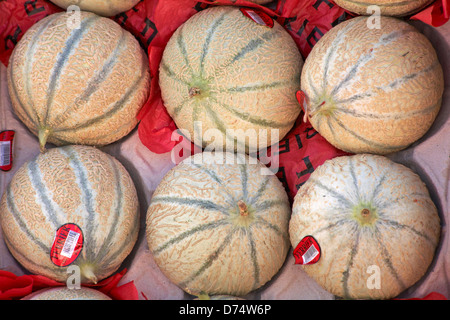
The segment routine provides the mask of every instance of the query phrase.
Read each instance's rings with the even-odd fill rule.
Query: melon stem
[[[50,129],[46,128],[41,128],[40,130],[39,128],[38,136],[40,148],[40,152],[43,153],[46,151],[45,146],[47,142],[48,136],[50,135],[51,131]]]
[[[196,87],[193,87],[189,89],[189,96],[192,97],[200,94],[201,93],[200,89]]]
[[[96,276],[93,271],[93,268],[90,266],[85,265],[81,267],[81,274],[83,278],[87,279],[89,283],[97,284],[98,280]]]
[[[240,215],[243,216],[247,216],[249,214],[247,205],[243,202],[245,201],[239,200],[238,202],[238,206],[240,211]]]
[[[210,300],[210,296],[209,295],[205,293],[202,293],[197,296],[199,300]]]

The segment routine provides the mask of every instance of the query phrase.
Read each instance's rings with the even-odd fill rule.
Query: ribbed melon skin
[[[70,289],[67,287],[56,287],[52,288],[47,288],[39,290],[23,298],[22,300],[112,300],[109,296],[97,290],[90,288],[86,287],[82,287],[78,289]]]
[[[317,263],[302,266],[309,276],[330,292],[340,297],[351,299],[392,299],[413,285],[424,276],[432,261],[438,246],[441,228],[439,215],[426,186],[417,174],[408,168],[379,155],[361,154],[338,157],[327,161],[316,169],[308,180],[299,190],[294,200],[289,229],[291,243],[294,248],[307,235],[314,236],[321,249],[321,257]],[[364,209],[368,209],[370,213],[364,218]]]
[[[153,194],[146,218],[146,235],[149,248],[161,271],[174,283],[187,292],[194,295],[225,295],[242,296],[262,286],[274,276],[284,263],[289,247],[288,225],[291,209],[287,195],[279,180],[273,175],[261,175],[261,170],[268,170],[260,163],[249,163],[248,159],[238,164],[235,156],[229,153],[221,160],[223,164],[216,163],[211,153],[206,152],[186,159],[170,171],[163,179]],[[241,216],[238,202],[243,200],[248,209],[248,216]],[[240,154],[239,159],[245,159]]]
[[[129,10],[135,6],[140,0],[52,0],[50,1],[62,8],[67,9],[70,5],[74,5],[78,6],[81,10],[86,11],[92,12],[105,17],[110,17]]]
[[[80,28],[72,29],[67,26],[68,19],[74,19],[69,13],[56,13],[41,20],[29,29],[14,49],[8,67],[8,86],[13,108],[18,117],[34,134],[38,135],[46,130],[48,135],[47,141],[58,145],[79,144],[100,146],[114,142],[129,133],[138,123],[136,116],[148,97],[150,82],[147,57],[136,39],[112,20],[87,12],[81,12]]]
[[[443,72],[435,51],[428,39],[411,25],[399,19],[381,16],[381,29],[368,29],[368,17],[357,17],[344,22],[333,28],[320,39],[307,58],[302,72],[301,87],[306,94],[308,101],[309,120],[314,128],[331,143],[339,149],[352,153],[366,153],[387,154],[404,149],[422,137],[430,128],[440,109],[444,87]]]
[[[373,5],[378,6],[380,11],[381,15],[388,16],[393,16],[400,17],[409,15],[413,14],[417,12],[429,4],[430,4],[434,1],[432,0],[365,0],[361,1],[355,0],[335,0],[335,3],[339,6],[349,11],[362,15],[369,15],[373,14],[373,11],[368,12],[368,7]]]
[[[282,26],[275,21],[273,28],[260,25],[243,15],[238,8],[230,6],[222,6],[207,9],[195,14],[175,31],[165,48],[160,66],[159,79],[162,97],[167,110],[179,128],[188,131],[192,140],[195,132],[198,138],[203,138],[203,147],[209,145],[223,151],[227,142],[232,150],[253,150],[260,149],[272,144],[272,130],[278,130],[279,140],[291,129],[301,109],[294,95],[299,88],[300,76],[303,60],[293,39]],[[247,142],[244,134],[238,135],[236,143],[231,136],[225,137],[227,129],[241,130],[255,133],[257,138]],[[194,130],[195,121],[201,122],[201,129]],[[267,139],[260,135],[260,129],[267,132]],[[217,139],[207,136],[208,129],[210,134],[217,135]]]
[[[114,273],[131,251],[137,239],[139,224],[139,205],[134,184],[125,168],[113,157],[93,147],[85,146],[66,146],[51,149],[28,162],[18,169],[3,194],[0,205],[0,221],[6,246],[19,263],[32,273],[46,276],[57,281],[65,281],[72,273],[67,272],[67,267],[59,267],[51,261],[50,254],[56,231],[65,223],[73,223],[80,227],[84,238],[83,250],[72,264],[80,267],[82,284],[92,282],[85,271],[91,271],[99,281]]]

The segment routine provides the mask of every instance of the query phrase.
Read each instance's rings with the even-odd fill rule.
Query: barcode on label
[[[6,166],[10,165],[11,159],[10,160],[11,146],[11,142],[9,141],[0,141],[0,166]]]
[[[319,253],[319,252],[315,247],[314,245],[311,245],[309,249],[302,255],[303,263],[303,264],[307,264],[315,258]]]
[[[70,230],[65,241],[63,248],[61,252],[61,255],[67,257],[67,258],[71,258],[78,240],[80,233],[78,233],[72,230]]]

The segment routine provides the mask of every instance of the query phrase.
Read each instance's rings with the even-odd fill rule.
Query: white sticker
[[[72,230],[69,231],[62,250],[61,251],[61,255],[62,255],[68,258],[71,258],[72,256],[80,234]]]

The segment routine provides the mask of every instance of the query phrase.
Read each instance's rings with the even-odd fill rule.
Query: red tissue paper
[[[41,275],[24,275],[18,276],[13,273],[8,271],[0,270],[0,300],[16,300],[21,299],[32,293],[42,289],[62,286],[66,286],[64,283],[58,282]],[[98,290],[107,295],[114,300],[138,300],[138,292],[133,281],[118,286],[119,282],[126,273],[126,269],[125,269],[105,279],[94,285],[85,285],[88,287]]]

